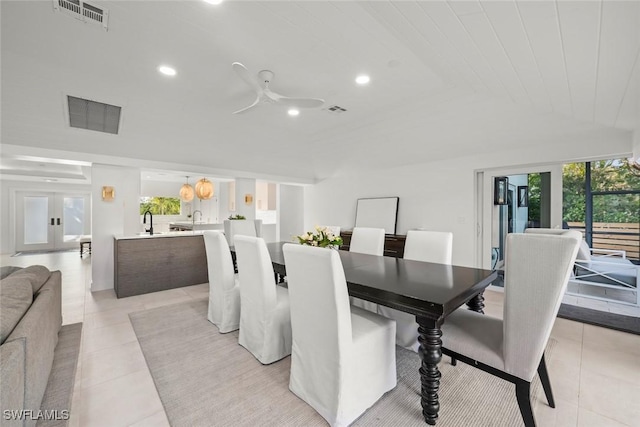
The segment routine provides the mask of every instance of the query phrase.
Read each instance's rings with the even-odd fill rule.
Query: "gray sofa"
[[[62,325],[61,302],[61,271],[49,271],[46,267],[34,265],[26,268],[2,267],[0,274],[0,383],[1,407],[0,426],[35,426],[53,363],[54,352],[58,339],[58,333]],[[5,411],[26,410],[21,418],[15,419]]]

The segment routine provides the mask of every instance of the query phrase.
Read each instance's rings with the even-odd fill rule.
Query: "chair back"
[[[511,233],[507,236],[506,243],[505,272],[505,293],[503,314],[505,371],[530,382],[537,369],[553,325],[575,261],[579,242],[573,235],[554,235],[538,233],[518,234]]]
[[[231,289],[235,286],[234,269],[233,263],[229,247],[223,234],[219,231],[212,231],[208,230],[203,232],[204,243],[206,252],[210,293],[210,301],[214,308],[213,312],[215,318],[211,320],[215,323],[222,321],[222,315],[224,296],[223,298],[224,291]]]
[[[352,232],[350,243],[350,252],[353,252],[366,254],[382,256],[384,251],[384,246],[385,234],[384,229],[379,228],[355,227]]]
[[[338,400],[338,390],[327,390],[326,388],[335,387],[342,382],[323,378],[329,372],[336,373],[341,378],[345,364],[340,363],[341,358],[350,354],[352,335],[351,316],[347,286],[343,269],[338,252],[332,249],[293,244],[284,244],[283,249],[286,263],[291,315],[292,335],[292,354],[297,355],[296,361],[307,366],[298,366],[306,375],[314,377],[312,383],[321,388],[312,392],[320,396],[334,396]]]
[[[591,251],[588,245],[584,239],[582,233],[577,230],[563,229],[541,228],[527,228],[524,233],[541,234],[547,234],[560,235],[571,236],[577,239],[580,243],[576,259],[579,261],[588,262],[591,260]]]
[[[241,314],[240,321],[241,333],[246,335],[251,342],[258,342],[265,334],[264,321],[267,317],[267,313],[271,312],[276,307],[276,286],[271,259],[265,242],[262,238],[239,235],[235,235],[235,247],[240,285]]]
[[[237,235],[250,236],[255,237],[259,237],[256,226],[255,222],[251,220],[225,220],[224,223],[225,235],[227,239],[229,246],[234,246],[234,237]]]
[[[443,264],[451,264],[452,260],[452,246],[453,234],[449,232],[414,230],[407,231],[403,258],[405,259]]]

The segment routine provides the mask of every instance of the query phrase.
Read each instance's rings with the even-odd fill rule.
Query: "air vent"
[[[326,110],[330,113],[335,114],[339,114],[347,111],[346,109],[336,105],[332,105],[334,106],[327,107]]]
[[[121,111],[121,107],[70,96],[67,96],[69,112],[69,121],[71,127],[85,129],[114,134],[118,134],[120,117]]]
[[[57,11],[73,17],[87,23],[101,25],[106,31],[108,28],[108,18],[109,14],[108,10],[95,6],[95,4],[91,4],[80,0],[53,0],[54,9]]]

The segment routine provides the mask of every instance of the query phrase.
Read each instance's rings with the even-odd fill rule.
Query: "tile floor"
[[[0,264],[26,266],[40,263],[53,270],[60,269],[63,274],[63,320],[65,324],[84,321],[83,335],[70,423],[70,427],[111,426],[167,426],[168,422],[136,337],[128,318],[128,313],[202,297],[208,294],[207,284],[199,285],[117,300],[113,291],[90,292],[91,256],[80,259],[76,251],[14,257],[0,256]],[[556,401],[556,410],[542,403],[536,404],[535,415],[540,427],[596,426],[601,427],[637,426],[640,415],[640,337],[633,335],[558,318],[551,333],[557,344],[548,363]],[[500,317],[502,313],[503,293],[488,290],[485,294],[486,313]]]

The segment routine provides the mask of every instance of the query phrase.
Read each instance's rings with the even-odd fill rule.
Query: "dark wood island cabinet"
[[[114,238],[114,288],[118,298],[126,297],[204,283],[208,282],[207,260],[202,233],[185,232],[183,233],[171,233],[154,236],[118,237]]]

